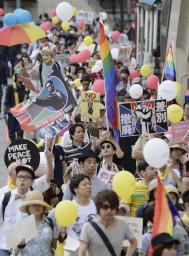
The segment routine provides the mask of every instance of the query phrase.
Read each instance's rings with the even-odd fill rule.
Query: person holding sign
[[[25,244],[23,243],[19,245],[18,246],[18,256],[37,256],[35,255],[42,256],[44,255],[48,256],[52,256],[52,248],[53,240],[57,239],[59,235],[58,229],[53,220],[48,217],[46,217],[46,213],[49,209],[50,211],[51,206],[47,204],[44,200],[42,193],[38,191],[31,191],[26,194],[26,202],[22,204],[19,208],[21,212],[26,213],[30,215],[32,214],[34,215],[37,227],[37,234],[34,239],[31,240]]]

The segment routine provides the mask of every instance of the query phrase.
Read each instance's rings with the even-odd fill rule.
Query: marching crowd
[[[9,47],[0,46],[0,62],[1,86],[6,86],[6,92],[4,106],[4,113],[9,136],[11,142],[23,138],[31,140],[35,143],[40,151],[44,151],[47,162],[47,169],[45,174],[37,178],[32,166],[22,164],[18,161],[11,163],[8,167],[8,180],[6,186],[0,189],[0,256],[16,255],[31,256],[35,255],[44,256],[50,256],[54,253],[56,241],[64,242],[69,237],[79,241],[77,252],[73,252],[73,255],[85,256],[132,255],[147,256],[152,246],[153,250],[152,255],[159,256],[189,255],[189,151],[187,143],[176,141],[170,133],[144,134],[122,138],[118,142],[114,137],[112,128],[107,129],[105,100],[102,94],[100,98],[100,115],[95,121],[83,122],[81,114],[80,99],[81,92],[89,90],[94,81],[103,77],[103,70],[93,73],[91,67],[96,61],[100,60],[98,32],[99,19],[94,20],[93,25],[85,25],[82,29],[78,28],[76,22],[72,19],[70,32],[63,32],[59,23],[53,27],[47,32],[47,37],[29,45]],[[28,132],[22,130],[18,121],[9,110],[25,100],[35,98],[44,86],[54,64],[68,83],[69,88],[78,104],[70,115],[72,126],[60,137],[56,136],[56,141],[39,138],[38,132]],[[171,200],[179,214],[172,236],[167,233],[160,233],[151,239],[158,175],[163,183]],[[140,84],[143,88],[143,94],[138,100],[154,99],[154,95],[151,90],[147,88],[145,79],[140,77],[131,79],[130,74],[131,70],[140,69],[134,56],[135,49],[133,43],[132,60],[132,65],[113,60],[120,80],[117,90],[117,99],[121,102],[128,102],[133,101],[129,94],[129,89],[132,84]],[[12,225],[32,214],[34,215],[37,227],[37,233],[36,237],[27,242],[23,241],[13,250],[7,246],[6,241],[7,233]],[[170,149],[170,157],[168,161],[162,168],[158,169],[151,166],[144,160],[143,151],[144,146],[151,138],[160,138],[166,142]],[[128,170],[136,177],[135,191],[125,201],[120,199],[112,189],[112,179],[121,170]],[[57,225],[54,212],[54,207],[63,200],[72,200],[77,207],[78,215],[74,223],[66,229]],[[71,54],[76,53],[83,39],[87,34],[93,38],[94,48],[89,61],[82,64],[68,61]],[[137,239],[125,222],[121,217],[138,217],[143,219],[143,233],[141,246],[137,246]],[[184,113],[183,120],[189,120],[189,103],[186,102],[183,107]],[[36,91],[29,91],[25,85],[26,81],[23,76],[31,81]],[[157,75],[161,76],[161,72],[157,67],[157,50],[154,55],[155,61],[153,65]],[[42,15],[40,22],[49,20],[48,15]],[[12,84],[7,84],[7,79],[12,74],[13,80]],[[130,36],[130,31],[126,27],[124,37]],[[79,86],[74,82],[79,78],[81,83]],[[128,240],[129,244],[123,244],[123,240]]]

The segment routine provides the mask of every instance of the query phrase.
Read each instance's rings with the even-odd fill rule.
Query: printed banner
[[[120,103],[119,105],[120,117],[120,136],[123,137],[133,136],[150,133],[162,133],[167,131],[167,105],[166,100],[148,100],[144,101],[140,101],[127,103]]]
[[[182,142],[189,142],[189,120],[185,121],[183,121],[176,124],[172,124],[172,132],[174,139],[179,141],[182,140],[184,141]]]
[[[77,12],[76,22],[82,21],[83,22],[85,23],[83,24],[87,24],[91,25],[93,24],[93,20],[94,16],[93,12],[89,12],[81,10]]]
[[[70,125],[70,124],[64,116],[63,116],[58,119],[52,124],[51,125],[46,127],[42,127],[38,132],[39,132],[39,137],[42,138],[51,139],[55,137],[56,135],[60,135],[60,132],[62,137],[63,135],[63,133],[67,130],[69,129]]]
[[[92,90],[87,90],[89,91],[83,92],[81,94],[81,106],[80,104],[81,110],[81,116],[83,121],[88,122],[89,120],[90,119],[94,121],[96,121],[97,118],[100,117],[100,107],[99,109],[100,101],[100,94]]]
[[[72,111],[76,105],[75,100],[73,96],[56,65],[53,65],[52,69],[47,80],[45,85],[38,96],[23,102],[10,109],[13,116],[15,116],[24,131],[33,131],[45,126],[47,126],[55,121],[66,113],[68,113]]]

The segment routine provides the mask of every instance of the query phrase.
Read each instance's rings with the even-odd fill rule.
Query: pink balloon
[[[146,83],[148,88],[152,90],[155,90],[158,86],[159,79],[156,75],[152,75],[148,77]]]
[[[77,63],[77,54],[72,54],[69,59],[70,63]]]
[[[80,54],[81,54],[86,58],[84,59],[89,60],[91,55],[90,51],[87,49],[85,49],[81,51]]]
[[[112,39],[115,41],[119,40],[120,36],[120,32],[118,31],[113,31],[111,37],[112,35]]]
[[[86,61],[86,60],[85,56],[80,53],[78,55],[77,53],[76,61],[77,59],[77,63],[85,63]]]
[[[95,81],[92,86],[92,89],[96,92],[100,93],[100,94],[102,97],[105,93],[104,80],[100,79],[99,79]]]
[[[50,17],[55,17],[56,15],[56,9],[54,9],[50,11]]]
[[[40,26],[40,28],[44,30],[46,32],[51,29],[53,25],[52,24],[50,21],[46,21],[48,22],[43,22]]]
[[[79,21],[78,20],[77,25],[79,29],[83,29],[85,25],[83,21]]]
[[[78,63],[84,63],[88,60],[90,59],[90,51],[86,49],[84,50],[83,50],[78,54],[77,55],[76,59]]]
[[[4,9],[2,8],[0,8],[0,16],[4,16]]]
[[[135,78],[141,77],[140,76],[140,74],[138,70],[131,70],[130,73],[129,77],[131,81],[132,80]]]

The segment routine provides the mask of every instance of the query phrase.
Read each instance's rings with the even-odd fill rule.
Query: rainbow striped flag
[[[168,233],[171,235],[173,234],[173,230],[175,225],[176,225],[176,217],[180,218],[178,213],[176,209],[168,195],[163,184],[161,180],[158,175],[157,181],[158,180],[157,192],[156,193],[155,208],[153,221],[153,225],[152,236],[153,237],[158,234],[164,232]],[[149,256],[152,255],[152,248],[150,248],[149,252]]]
[[[102,23],[100,22],[99,38],[100,40],[100,50],[101,58],[103,62],[104,77],[105,83],[106,106],[106,108],[108,120],[111,124],[114,129],[119,129],[118,114],[117,109],[117,93],[116,86],[118,85],[119,81],[119,80],[116,69],[113,63],[111,53],[109,46],[109,44],[104,31],[104,27]]]
[[[167,53],[166,59],[165,62],[164,76],[166,80],[169,80],[176,81],[176,72],[175,68],[173,54],[172,45],[170,42],[169,47]]]

